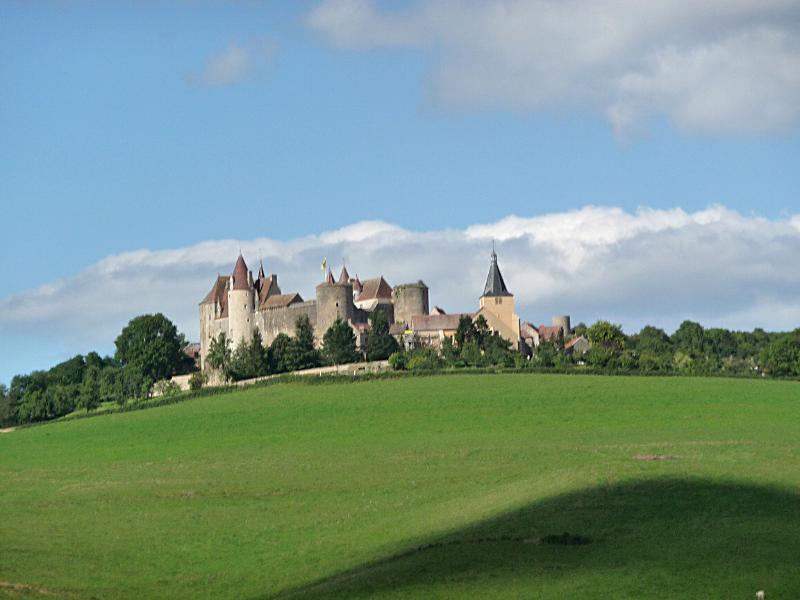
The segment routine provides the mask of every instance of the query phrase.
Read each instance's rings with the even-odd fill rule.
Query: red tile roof
[[[392,288],[382,277],[366,280],[362,283],[362,290],[356,300],[357,302],[376,299],[391,299],[392,295]]]
[[[241,254],[240,254],[237,259],[233,272],[233,290],[249,290],[248,273],[247,266]]]

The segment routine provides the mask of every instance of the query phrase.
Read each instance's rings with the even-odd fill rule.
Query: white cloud
[[[744,215],[718,205],[692,214],[681,209],[661,210],[642,208],[632,214],[616,207],[593,207],[527,218],[511,216],[490,224],[477,224],[462,230],[415,232],[382,222],[361,222],[328,233],[283,241],[268,239],[207,241],[188,247],[163,251],[139,251],[110,256],[74,276],[0,299],[0,332],[52,341],[67,354],[94,348],[107,348],[130,317],[147,312],[164,312],[191,338],[198,338],[197,306],[219,273],[229,274],[240,248],[253,271],[261,254],[267,271],[276,272],[283,291],[298,291],[309,300],[322,276],[319,266],[324,256],[338,268],[343,257],[350,272],[363,278],[383,274],[393,284],[422,279],[430,286],[431,302],[452,311],[474,310],[485,280],[492,240],[496,243],[505,280],[516,296],[519,315],[536,323],[547,322],[552,314],[569,313],[577,320],[613,319],[632,331],[649,322],[670,329],[686,317],[732,328],[790,329],[800,326],[800,267],[800,214],[776,221]]]
[[[275,47],[273,41],[263,40],[257,43],[246,46],[232,43],[224,50],[209,59],[202,71],[187,74],[187,79],[190,83],[204,87],[222,87],[241,82],[252,74],[256,68],[265,66],[274,57]]]
[[[599,0],[505,0],[416,2],[403,9],[381,9],[371,0],[323,0],[309,13],[307,23],[333,45],[351,50],[379,47],[429,47],[436,55],[429,90],[434,99],[445,106],[476,107],[492,106],[516,109],[551,110],[589,110],[604,115],[619,133],[627,135],[649,118],[667,117],[683,130],[719,133],[757,133],[786,131],[800,124],[800,4],[794,0]]]

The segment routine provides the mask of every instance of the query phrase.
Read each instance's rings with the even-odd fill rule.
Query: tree
[[[240,380],[253,378],[268,374],[269,368],[267,352],[264,348],[260,332],[256,328],[250,341],[246,343],[242,342],[234,352],[230,364],[230,375],[235,380]]]
[[[580,322],[573,329],[573,335],[576,337],[585,336],[588,330],[587,324]]]
[[[225,333],[220,333],[218,337],[211,340],[207,358],[207,362],[212,368],[220,371],[227,380],[228,372],[232,357],[230,342],[227,338]]]
[[[10,399],[8,396],[8,390],[5,384],[0,383],[0,425],[3,425],[11,421]]]
[[[100,368],[94,365],[85,370],[83,380],[81,384],[78,400],[78,406],[85,409],[89,412],[93,411],[99,406],[100,400],[100,388],[99,384],[100,374]]]
[[[280,333],[275,338],[269,348],[268,353],[269,368],[272,373],[281,373],[290,370],[290,366],[288,361],[289,349],[292,341],[290,337],[284,333]]]
[[[480,348],[484,349],[487,340],[491,337],[492,333],[486,320],[483,315],[480,315],[475,319],[474,324],[475,340]]]
[[[606,350],[612,353],[618,353],[623,350],[625,343],[625,336],[620,326],[603,320],[599,320],[587,330],[587,337],[592,346]]]
[[[765,371],[772,375],[793,377],[800,376],[800,328],[791,333],[782,335],[773,341],[762,351],[761,360],[762,365]]]
[[[348,323],[337,318],[324,335],[323,340],[323,354],[330,363],[338,365],[357,361],[359,357],[356,351],[356,340],[352,329]]]
[[[131,320],[116,339],[116,357],[123,366],[133,366],[139,369],[143,376],[153,381],[164,379],[188,369],[188,358],[183,351],[186,344],[184,336],[178,332],[174,324],[162,314],[142,315]]]
[[[728,330],[720,328],[712,328],[704,330],[703,341],[703,349],[706,354],[710,354],[719,359],[736,356],[738,350],[736,338],[732,332]]]
[[[189,379],[189,386],[190,390],[195,391],[200,390],[204,386],[207,381],[207,377],[206,374],[200,371],[195,371],[197,372],[192,373]]]
[[[383,360],[387,359],[390,355],[399,350],[399,345],[397,341],[390,333],[390,326],[387,318],[385,314],[382,310],[374,310],[370,316],[370,323],[371,327],[367,342],[366,358],[370,361]]]
[[[691,356],[695,357],[703,353],[704,329],[700,324],[689,320],[685,320],[674,333],[671,338],[674,345],[675,349]]]
[[[119,374],[119,369],[110,366],[106,366],[101,370],[99,381],[99,394],[100,402],[106,402],[118,400],[117,395],[117,381]]]
[[[656,355],[668,354],[672,355],[672,342],[664,330],[648,325],[643,328],[633,339],[635,349],[641,353],[645,352],[649,352]]]
[[[471,317],[467,315],[462,315],[459,320],[455,336],[456,344],[459,348],[463,348],[465,343],[468,341],[472,341],[476,340],[477,334],[476,335],[475,325]]]
[[[314,330],[308,317],[304,315],[296,319],[295,328],[295,336],[293,337],[288,349],[287,363],[291,370],[297,370],[318,367],[321,363],[319,353],[315,347],[314,342]]]

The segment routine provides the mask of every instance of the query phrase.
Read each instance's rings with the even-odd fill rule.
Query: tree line
[[[601,320],[590,326],[578,323],[570,337],[586,336],[591,348],[584,354],[568,349],[568,338],[561,334],[540,344],[528,360],[495,333],[491,333],[481,315],[475,321],[465,316],[460,320],[456,334],[443,340],[439,350],[425,347],[397,353],[389,359],[394,369],[423,370],[469,367],[492,367],[525,369],[584,370],[599,372],[666,374],[800,377],[800,329],[791,332],[733,331],[720,328],[706,328],[693,321],[685,320],[671,336],[659,328],[647,325],[634,335],[626,335],[620,326]]]
[[[0,383],[0,425],[21,424],[52,419],[71,413],[77,409],[94,410],[103,402],[115,402],[121,405],[130,400],[143,399],[151,395],[155,383],[175,375],[191,372],[194,368],[194,361],[184,353],[186,339],[169,319],[160,314],[144,315],[132,319],[115,340],[116,351],[113,357],[102,357],[96,352],[75,356],[47,370],[38,370],[26,375],[17,375],[12,378],[9,388]]]
[[[355,336],[350,324],[338,318],[323,335],[321,349],[316,347],[314,329],[308,317],[303,315],[296,320],[294,337],[283,333],[276,336],[272,343],[266,346],[259,331],[255,330],[249,340],[244,340],[233,349],[231,340],[223,333],[211,341],[207,358],[208,365],[221,372],[226,380],[235,381],[328,365],[346,364],[363,360],[384,360],[399,350],[399,345],[389,331],[388,319],[384,311],[376,310],[370,315],[370,328],[366,346],[362,351],[358,351]]]

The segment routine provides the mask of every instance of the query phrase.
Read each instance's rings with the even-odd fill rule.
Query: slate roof
[[[510,296],[512,295],[507,288],[497,263],[497,255],[493,250],[491,257],[490,269],[487,278],[484,291],[482,296],[485,297]]]
[[[347,271],[345,266],[343,266],[343,267],[338,280],[338,283],[348,283],[350,279],[349,274]]]

